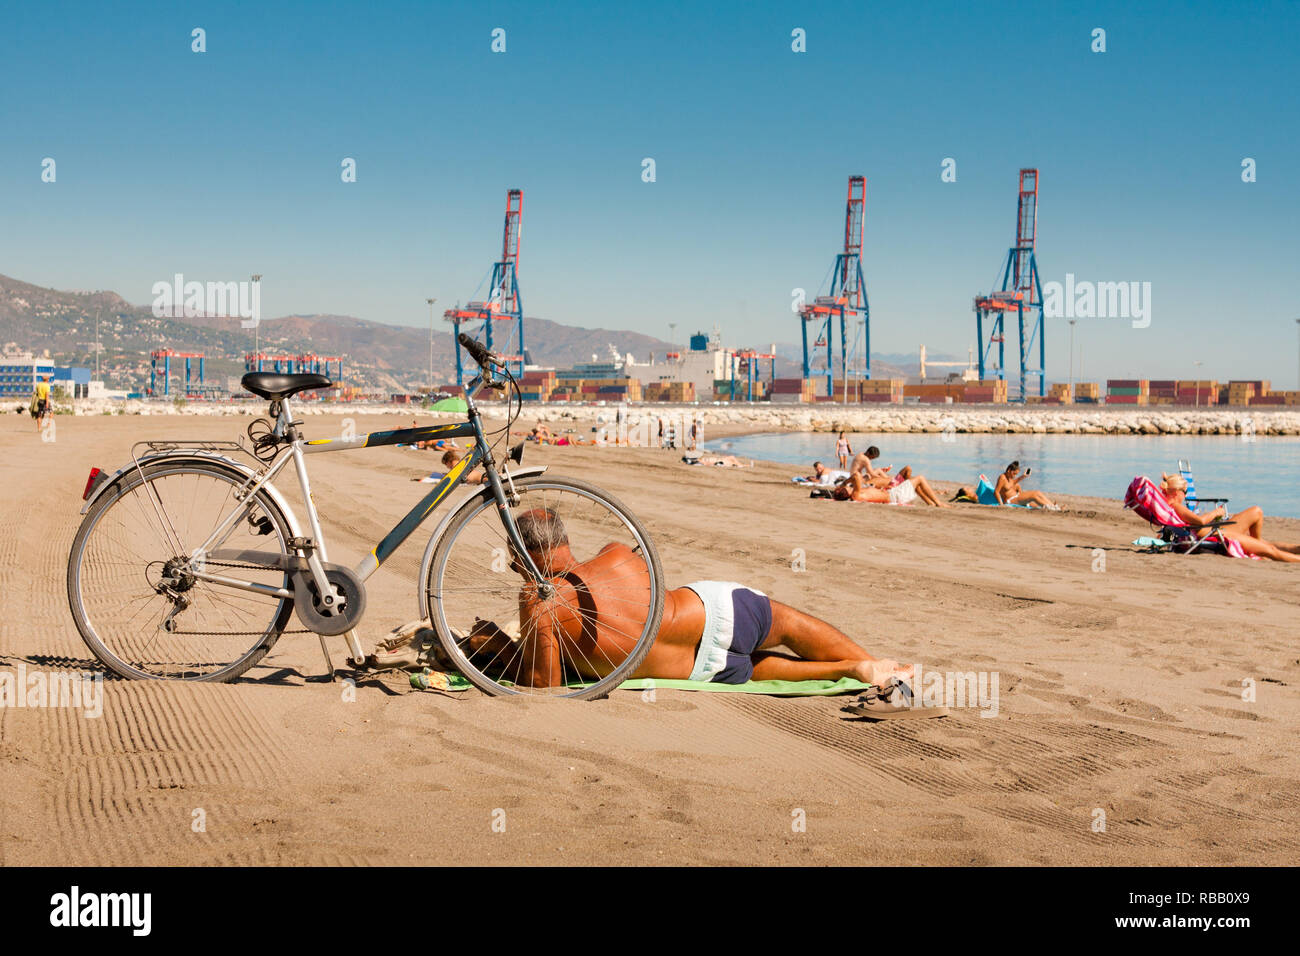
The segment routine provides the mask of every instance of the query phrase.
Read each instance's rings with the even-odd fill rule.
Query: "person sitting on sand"
[[[1041,491],[1023,490],[1020,483],[1023,478],[1019,475],[1020,467],[1019,461],[1012,461],[998,478],[994,491],[1000,504],[1017,504],[1059,511],[1059,507]],[[1029,474],[1027,469],[1024,478]]]
[[[650,591],[644,560],[624,544],[609,543],[585,561],[574,555],[562,520],[552,509],[534,509],[516,518],[523,543],[534,563],[553,586],[553,594],[543,598],[512,547],[510,568],[522,576],[518,641],[494,622],[476,621],[468,636],[466,652],[478,659],[498,658],[503,676],[530,687],[553,687],[573,678],[600,679],[624,661],[633,644],[628,636],[641,633]],[[632,677],[740,684],[752,680],[836,680],[847,677],[881,686],[896,676],[908,682],[912,677],[912,666],[874,657],[832,625],[768,597],[765,593],[733,582],[701,581],[668,591],[656,640]],[[411,652],[414,639],[379,651],[371,658],[376,667],[410,666],[419,654]],[[644,593],[644,605],[623,595]],[[793,656],[775,651],[784,646]]]
[[[1197,529],[1197,538],[1212,533],[1237,541],[1248,554],[1288,563],[1300,563],[1300,545],[1271,542],[1263,538],[1263,511],[1256,505],[1231,515],[1222,505],[1205,514],[1198,514],[1187,507],[1185,500],[1187,482],[1181,475],[1169,475],[1162,473],[1161,491],[1174,509],[1190,528]],[[1220,519],[1227,519],[1232,522],[1216,529],[1205,527]]]
[[[887,489],[883,489],[868,483],[860,472],[852,472],[848,478],[838,483],[832,495],[834,499],[861,502],[884,503],[900,505],[910,504],[918,498],[928,505],[944,508],[951,507],[939,498],[924,476],[912,476]]]
[[[880,450],[875,446],[870,446],[866,451],[858,454],[854,457],[851,471],[862,473],[867,483],[881,489],[886,489],[908,479],[913,475],[909,466],[904,466],[896,476],[889,475],[892,466],[888,465],[878,468],[874,468],[874,462],[880,455]]]
[[[550,431],[546,425],[539,423],[531,429],[526,439],[540,443],[547,443],[552,441],[556,438]]]

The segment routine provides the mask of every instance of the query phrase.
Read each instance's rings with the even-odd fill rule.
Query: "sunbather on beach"
[[[884,490],[869,483],[860,472],[853,472],[850,476],[836,486],[833,497],[839,500],[906,505],[919,498],[928,505],[943,508],[951,507],[939,498],[924,476],[912,476]]]
[[[811,475],[804,476],[808,482],[824,483],[827,479],[829,471],[820,460],[813,463],[813,471]]]
[[[877,468],[873,464],[880,455],[879,449],[874,445],[854,457],[851,471],[856,472],[861,472],[868,483],[878,488],[885,489],[906,480],[912,476],[910,466],[906,466],[896,475],[889,475],[892,466],[888,465]]]
[[[1061,509],[1041,491],[1031,490],[1023,490],[1021,486],[1020,465],[1019,461],[1012,461],[997,479],[994,491],[1000,504],[1016,504],[1053,510]]]
[[[1239,512],[1230,514],[1222,505],[1205,514],[1198,514],[1187,507],[1185,500],[1186,480],[1180,475],[1169,475],[1162,473],[1161,491],[1177,513],[1190,527],[1198,529],[1197,537],[1212,533],[1236,540],[1246,553],[1288,563],[1300,563],[1300,545],[1271,542],[1263,538],[1263,511],[1257,506],[1251,506]],[[1217,530],[1205,526],[1225,517],[1233,523],[1220,526]]]
[[[485,657],[501,653],[506,675],[526,686],[556,686],[566,678],[562,664],[589,679],[603,677],[625,660],[643,626],[645,608],[625,596],[643,590],[648,599],[649,587],[644,562],[625,545],[610,543],[584,562],[573,555],[561,517],[549,509],[537,509],[518,516],[518,528],[531,558],[556,589],[544,600],[515,555],[509,567],[526,578],[520,593],[520,630],[517,642],[493,622],[477,621],[468,638],[472,651]],[[687,679],[735,684],[753,680],[835,680],[846,677],[880,685],[894,676],[910,681],[912,667],[873,657],[833,626],[757,591],[732,582],[700,581],[668,592],[660,628],[650,651],[633,676],[664,679]],[[774,651],[783,646],[795,656]]]
[[[753,464],[752,460],[745,460],[733,455],[720,455],[704,454],[706,455],[684,456],[682,460],[687,464],[698,465],[720,466],[741,468],[746,467],[751,467]]]
[[[451,448],[446,451],[440,461],[449,473],[460,461],[464,456],[464,452],[458,448]],[[475,468],[466,474],[463,480],[467,483],[485,483],[487,479],[483,468]]]

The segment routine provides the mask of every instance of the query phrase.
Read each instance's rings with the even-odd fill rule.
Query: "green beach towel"
[[[624,681],[617,689],[631,691],[642,691],[655,689],[752,694],[789,697],[832,696],[861,693],[874,685],[849,678],[842,678],[836,681],[824,680],[785,681],[781,680],[748,681],[742,684],[731,684],[694,680],[642,678]],[[409,675],[413,689],[461,691],[473,686],[459,672],[430,672],[426,669],[425,673]],[[588,685],[584,682],[574,681],[565,686],[577,689]],[[514,686],[508,681],[502,681],[503,686]],[[444,679],[448,686],[441,686]],[[431,681],[435,676],[441,680]]]
[[[873,685],[849,678],[842,678],[836,681],[824,680],[785,681],[777,680],[748,681],[742,684],[730,684],[705,681],[658,679],[647,678],[627,680],[620,685],[619,690],[641,691],[651,689],[667,689],[691,691],[753,694],[794,697],[799,696],[830,696],[859,693],[868,689]]]

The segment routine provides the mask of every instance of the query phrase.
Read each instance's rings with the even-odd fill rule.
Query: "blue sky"
[[[1151,281],[1152,326],[1136,330],[1123,320],[1079,320],[1084,377],[1194,377],[1263,377],[1296,388],[1300,124],[1294,51],[1300,47],[1298,4],[879,4],[273,3],[261,4],[11,4],[0,40],[0,273],[58,288],[109,288],[143,304],[158,279],[229,280],[263,272],[263,313],[334,312],[405,325],[427,323],[426,296],[444,306],[470,297],[498,254],[506,188],[525,189],[520,284],[528,314],[574,324],[633,329],[661,336],[718,323],[729,345],[798,340],[790,289],[816,290],[839,249],[847,176],[868,176],[865,262],[875,352],[964,352],[975,340],[972,295],[990,288],[1013,237],[1017,169],[1041,168],[1038,256],[1044,280]],[[1067,335],[1063,320],[1048,320],[1048,378],[1066,378]],[[342,158],[357,159],[357,183],[340,182]],[[191,28],[206,29],[207,53],[191,53]],[[40,182],[42,158],[57,160],[57,183]],[[943,158],[957,160],[957,182],[940,182]],[[1242,158],[1257,160],[1257,182],[1241,182]],[[506,53],[489,50],[494,27],[506,29]],[[807,53],[791,52],[793,28],[807,31]],[[1090,51],[1093,28],[1106,29],[1106,53]],[[641,181],[642,158],[655,158],[657,182]]]

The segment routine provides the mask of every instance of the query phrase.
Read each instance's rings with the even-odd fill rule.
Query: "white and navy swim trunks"
[[[751,679],[753,672],[752,654],[759,648],[770,632],[772,621],[771,601],[764,593],[733,582],[703,581],[685,585],[702,599],[705,610],[705,626],[690,679],[733,684],[745,683]]]

